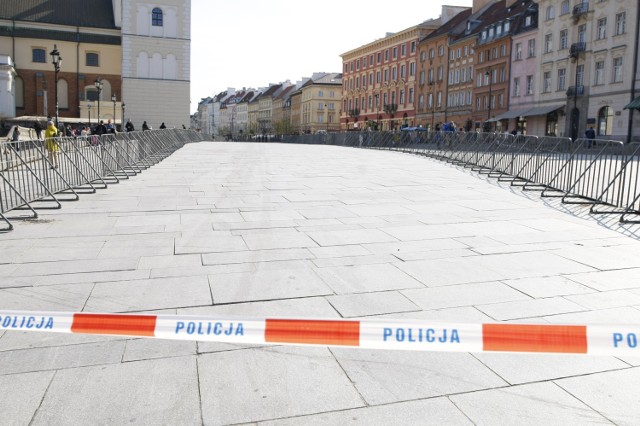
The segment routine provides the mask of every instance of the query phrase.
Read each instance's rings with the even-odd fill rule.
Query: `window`
[[[451,50],[453,51],[450,51],[450,59],[451,61],[455,60],[455,51]]]
[[[393,50],[393,59],[396,59],[397,57],[398,51],[397,47],[394,47]]]
[[[550,20],[555,18],[555,11],[553,6],[551,5],[552,6],[548,6],[546,10],[546,19],[549,20]]]
[[[401,56],[405,56],[406,54],[406,44],[402,44],[401,47]]]
[[[583,86],[584,82],[584,66],[585,65],[581,64],[577,66],[576,73],[576,86]]]
[[[416,42],[414,41],[412,41],[410,47],[410,53],[415,53],[416,49]]]
[[[605,65],[604,61],[599,61],[595,63],[595,79],[594,84],[596,85],[600,85],[604,84],[604,69]]]
[[[439,66],[437,70],[437,75],[438,81],[442,81],[443,79],[443,67],[441,66]]]
[[[379,52],[377,55],[377,63],[380,64],[382,60],[382,54]]]
[[[415,103],[414,102],[414,90],[415,89],[411,88],[409,90],[409,97],[408,102],[411,104]]]
[[[530,75],[526,77],[526,95],[532,95],[533,93],[533,76]]]
[[[442,106],[442,93],[440,90],[437,94],[437,106],[440,107]]]
[[[536,56],[535,47],[535,39],[531,39],[529,40],[528,41],[528,57],[534,57]]]
[[[359,70],[360,68],[360,60],[358,60],[360,59],[356,60],[356,70]]]
[[[623,12],[622,13],[616,14],[615,29],[615,35],[620,35],[625,33],[626,14],[627,13]]]
[[[515,50],[515,60],[521,60],[522,58],[522,43],[516,43]]]
[[[564,91],[566,87],[566,69],[562,68],[558,70],[558,91]]]
[[[420,94],[418,98],[418,108],[419,110],[423,110],[424,108],[424,95]],[[431,96],[431,94],[430,93],[429,96],[429,100]]]
[[[499,24],[496,28],[496,35],[499,36],[502,34],[502,25]]]
[[[384,81],[387,82],[389,78],[388,79],[389,75],[389,69],[385,69],[384,72]]]
[[[545,53],[548,53],[552,51],[553,40],[552,39],[552,34],[546,34],[544,39],[545,47],[544,45]]]
[[[433,94],[429,92],[427,100],[427,104],[428,108],[432,108],[433,106]]]
[[[586,24],[583,24],[578,27],[578,42],[582,43],[586,42]]]
[[[384,59],[386,61],[390,60],[389,59],[389,50],[387,50],[389,49],[385,50]]]
[[[602,18],[597,20],[597,40],[601,40],[606,38],[606,28],[607,20],[606,18]]]
[[[432,47],[429,51],[429,58],[432,59],[435,57],[435,51]]]
[[[156,7],[152,11],[152,26],[163,26],[163,13],[161,9]]]
[[[376,83],[378,83],[378,85],[381,81],[381,73],[382,72],[378,71],[376,73]]]
[[[619,58],[614,58],[613,65],[613,82],[622,82],[622,67],[623,61],[621,57],[617,57]]]
[[[32,62],[37,63],[46,63],[46,53],[45,49],[38,48],[34,48],[33,50],[32,48]]]
[[[429,69],[428,74],[428,80],[430,84],[433,84],[434,80],[434,71],[433,69]]]
[[[559,48],[560,50],[567,49],[568,47],[568,30],[566,29],[560,31],[560,39]]]
[[[525,17],[525,27],[528,27],[532,25],[532,17],[533,16],[529,15]]]
[[[439,56],[443,56],[444,54],[444,47],[442,44],[440,47],[439,45],[438,52]]]
[[[426,53],[425,51],[421,51],[420,58],[421,62],[424,62],[426,59]]]
[[[501,57],[505,57],[506,55],[506,45],[504,44],[502,45],[501,46],[501,52],[500,50]]]
[[[409,75],[411,76],[415,76],[415,62],[411,62],[413,63],[410,63],[409,71]]]
[[[402,65],[401,68],[400,73],[400,77],[403,79],[407,78],[406,77],[406,65]]]
[[[392,69],[392,80],[395,81],[397,80],[397,69],[398,68],[394,67]]]
[[[404,90],[400,90],[399,101],[400,104],[403,105],[405,104],[405,94]]]
[[[504,32],[507,33],[509,32],[510,28],[510,21],[506,21],[504,24]]]
[[[561,4],[561,9],[560,16],[568,14],[570,10],[570,7],[569,0],[563,0]]]
[[[551,72],[546,70],[543,74],[543,93],[547,93],[551,92]]]

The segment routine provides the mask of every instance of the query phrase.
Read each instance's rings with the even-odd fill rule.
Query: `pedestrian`
[[[19,126],[14,126],[14,130],[12,134],[11,141],[12,139],[12,147],[17,151],[21,150],[20,149],[19,141],[20,137],[20,133]]]
[[[182,129],[186,130],[186,127],[183,123],[182,125]]]
[[[588,130],[585,131],[585,135],[588,140],[587,145],[588,148],[591,148],[594,142],[595,136],[595,131],[592,125]]]
[[[42,127],[38,121],[36,121],[34,125],[34,129],[36,133],[37,139],[40,140],[41,138]]]
[[[133,125],[130,119],[128,119],[126,124],[125,127],[125,128],[127,132],[131,132],[135,130]]]
[[[162,122],[159,128],[162,129],[166,129],[165,123],[163,122]]]
[[[142,130],[145,131],[150,130],[150,129],[146,121],[144,121],[142,125]]]
[[[100,136],[107,133],[107,129],[105,125],[103,120],[100,120],[99,124],[95,127],[94,131],[94,135]]]
[[[58,168],[58,158],[57,158],[60,148],[58,143],[55,139],[58,134],[58,130],[54,125],[53,121],[49,121],[47,127],[45,131],[45,141],[49,159],[52,168]]]
[[[108,119],[108,121],[106,127],[106,133],[116,134],[115,133],[115,127],[111,120],[112,119]]]
[[[81,131],[80,134],[81,137],[86,137],[88,134],[87,127],[85,126],[83,126]]]

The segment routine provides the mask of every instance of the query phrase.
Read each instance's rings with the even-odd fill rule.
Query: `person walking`
[[[58,158],[57,158],[60,148],[58,143],[55,139],[58,134],[58,130],[54,125],[53,121],[49,121],[47,127],[45,131],[45,140],[46,148],[48,152],[48,157],[52,168],[58,168]]]
[[[105,125],[103,120],[100,120],[99,124],[96,127],[93,133],[98,136],[100,136],[107,133],[107,129]]]
[[[146,121],[144,121],[142,125],[142,129],[143,131],[147,131],[150,130],[150,129]]]
[[[20,140],[20,131],[18,126],[15,126],[14,129],[12,136],[12,147],[18,152],[20,149],[19,138]]]
[[[34,125],[34,129],[36,133],[37,139],[40,140],[41,138],[42,126],[41,128],[40,122],[36,121]]]

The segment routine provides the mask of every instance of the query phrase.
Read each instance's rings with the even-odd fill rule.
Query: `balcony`
[[[577,59],[580,54],[581,53],[586,51],[586,42],[580,42],[576,43],[573,43],[570,48],[569,57],[572,59]]]
[[[574,6],[574,7],[572,11],[572,16],[576,21],[582,16],[588,13],[589,11],[589,3],[587,2],[581,2]]]
[[[581,85],[577,86],[570,86],[566,93],[568,98],[569,97],[574,97],[583,96],[585,92],[585,87],[584,85]]]

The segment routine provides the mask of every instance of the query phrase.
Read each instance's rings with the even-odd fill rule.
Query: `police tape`
[[[591,355],[640,356],[640,325],[570,325],[494,323],[464,324],[415,320],[372,320],[269,318],[239,318],[216,316],[187,316],[17,311],[0,311],[0,330],[106,335],[244,344],[268,344],[334,346],[378,349],[453,352],[487,352],[587,354]]]

